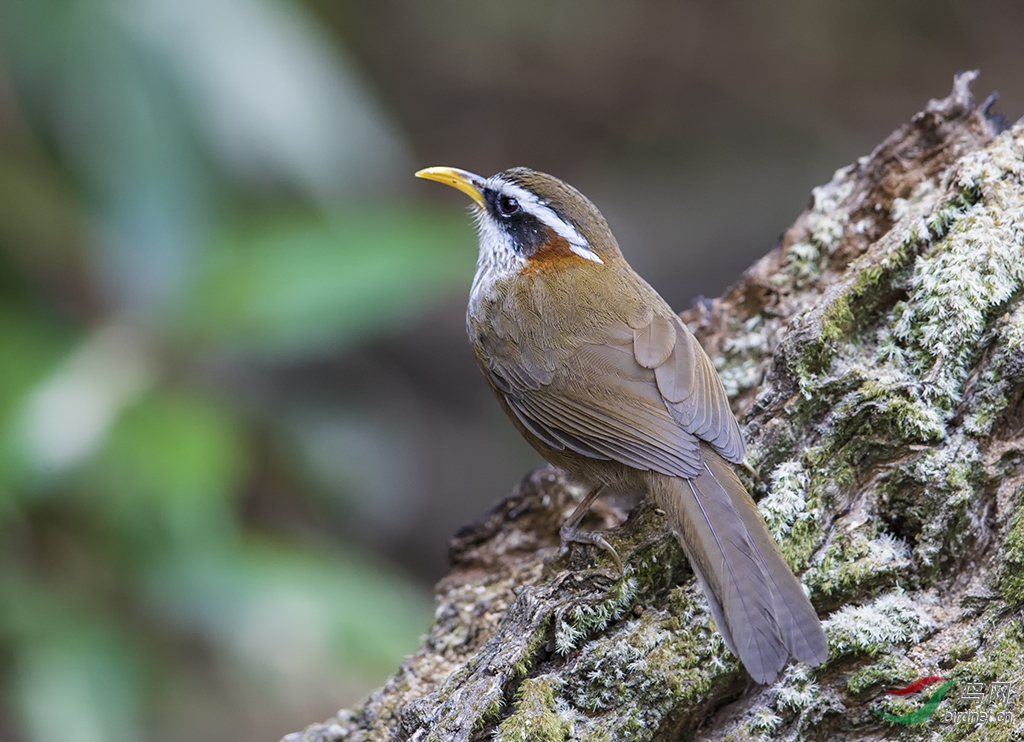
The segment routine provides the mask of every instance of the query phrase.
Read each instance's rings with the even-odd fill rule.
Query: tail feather
[[[796,579],[782,558],[753,502],[727,463],[708,447],[702,446],[704,456],[709,465],[695,479],[661,478],[651,492],[658,503],[667,513],[708,599],[712,614],[727,645],[738,656],[756,682],[767,683],[776,679],[791,655],[804,662],[819,664],[827,658],[827,644],[817,616]]]
[[[694,479],[666,478],[663,496],[657,497],[659,505],[666,510],[708,599],[718,627],[727,645],[739,658],[755,680],[763,683],[775,680],[789,656],[775,616],[775,598],[760,557],[728,495],[714,477],[706,472]]]
[[[704,457],[710,473],[720,482],[731,497],[734,507],[740,516],[762,560],[763,566],[773,585],[777,608],[776,617],[789,653],[799,661],[812,665],[824,664],[828,657],[827,640],[816,613],[806,596],[803,587],[785,562],[779,549],[752,500],[730,466],[718,456],[705,452]]]

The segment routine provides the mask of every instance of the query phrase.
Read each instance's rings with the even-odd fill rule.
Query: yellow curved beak
[[[486,208],[482,191],[485,179],[480,176],[461,169],[446,167],[430,167],[415,172],[416,177],[432,180],[453,187],[469,196],[480,209]]]

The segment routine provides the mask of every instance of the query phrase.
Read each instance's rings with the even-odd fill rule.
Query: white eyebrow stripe
[[[588,248],[579,246],[569,242],[570,250],[575,254],[585,259],[602,265],[604,262],[596,252]]]
[[[574,226],[562,219],[543,201],[534,194],[514,184],[502,179],[492,178],[487,185],[503,194],[516,199],[523,210],[530,214],[549,227],[568,242],[570,250],[580,257],[601,264],[605,263],[596,252],[591,249],[589,243],[578,231]]]

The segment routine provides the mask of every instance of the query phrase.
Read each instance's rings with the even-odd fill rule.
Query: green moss
[[[814,337],[802,342],[790,361],[789,368],[795,377],[805,397],[811,397],[818,378],[829,370],[837,351],[835,342],[819,333]]]
[[[807,469],[816,473],[811,489],[835,493],[851,485],[865,468],[865,461],[878,460],[900,443],[918,444],[936,442],[945,435],[943,416],[915,397],[910,386],[902,380],[879,374],[872,375],[867,369],[850,368],[844,375],[825,384],[818,384],[813,390],[815,403],[820,410],[823,398],[835,398],[827,419],[824,434],[819,444],[803,454]],[[820,426],[820,422],[794,420],[793,425]]]
[[[883,688],[901,687],[908,684],[920,676],[920,671],[916,666],[904,657],[899,655],[885,655],[878,660],[859,669],[850,675],[847,681],[847,690],[857,696],[867,696],[877,693]]]
[[[727,394],[730,398],[735,397],[745,390],[752,388],[757,384],[761,376],[761,367],[758,361],[751,359],[747,359],[732,362],[722,368],[718,373]]]
[[[474,733],[481,731],[485,728],[493,721],[500,717],[504,709],[504,699],[500,696],[489,701],[485,707],[480,711],[478,716],[474,722],[472,729]]]
[[[811,241],[791,243],[787,249],[784,271],[789,276],[796,287],[802,287],[817,280],[820,275],[820,260],[823,253],[818,246]]]
[[[892,288],[909,269],[909,264],[915,253],[916,240],[912,237],[897,244],[880,262],[869,266],[860,271],[849,288],[832,299],[822,310],[818,319],[820,326],[815,336],[806,339],[796,354],[791,365],[803,389],[809,388],[810,378],[825,373],[840,350],[840,344],[848,337],[857,317],[873,318],[880,315],[879,306],[892,294]],[[802,273],[809,273],[810,269],[801,266]]]
[[[1024,603],[1024,504],[1024,488],[1018,494],[1016,511],[1009,528],[1001,553],[1001,563],[999,579],[999,590],[1005,600],[1011,605],[1018,606]]]
[[[904,371],[929,382],[921,388],[921,396],[949,419],[960,399],[962,385],[983,349],[982,338],[1005,308],[1005,303],[1024,288],[1024,261],[1022,257],[1022,239],[1013,221],[1001,218],[1000,214],[1020,211],[1024,206],[1024,199],[1018,189],[982,203],[974,200],[978,189],[967,188],[937,211],[927,223],[929,232],[937,242],[935,248],[917,258],[909,281],[908,299],[895,307],[891,332],[903,344],[899,358]]]
[[[724,742],[768,742],[777,738],[777,734],[784,721],[769,705],[762,704],[746,714],[742,722],[729,731],[724,738]]]
[[[853,655],[882,656],[890,653],[898,646],[918,643],[931,625],[930,619],[916,608],[911,600],[901,590],[883,596],[866,605],[858,606],[847,606],[835,613],[824,623],[829,641],[831,662],[842,656]]]
[[[795,333],[785,346],[784,358],[804,397],[816,401],[810,413],[834,400],[812,470],[824,464],[851,484],[861,472],[900,444],[934,444],[945,440],[948,424],[960,402],[963,385],[984,347],[993,324],[997,325],[1000,340],[995,358],[975,390],[963,427],[969,435],[986,436],[1007,402],[1000,364],[1014,365],[1024,340],[1024,309],[1003,317],[1007,301],[1024,291],[1024,263],[1020,233],[1014,231],[1012,220],[999,220],[999,212],[1024,209],[1019,188],[997,191],[995,169],[968,164],[953,196],[933,209],[930,218],[915,217],[909,205],[892,230],[884,259],[859,272],[850,287],[822,310],[817,333]],[[981,484],[974,462],[949,460],[946,481],[930,476],[924,487],[930,502],[919,508],[922,529],[918,552],[924,566],[933,567],[942,547],[967,539],[966,507]],[[875,345],[875,365],[857,361],[865,350],[848,346],[854,317],[880,322],[876,334],[858,334]],[[791,424],[806,427],[822,423],[791,412]],[[910,295],[886,312],[885,303],[896,296],[896,288]],[[839,376],[826,376],[839,359],[849,362]],[[960,458],[956,445],[945,445],[946,457]],[[783,546],[788,559],[799,558],[799,550]],[[1006,151],[1007,167],[1017,155]]]
[[[632,527],[616,541],[616,547],[620,554],[629,557],[623,573],[598,601],[577,603],[554,617],[554,634],[556,651],[565,656],[596,634],[602,632],[631,612],[633,606],[676,584],[684,574],[681,568],[686,562],[676,539],[668,533],[662,538],[651,540],[650,534],[666,530],[664,514],[652,506],[642,506],[630,516]]]
[[[761,364],[771,353],[769,334],[770,323],[766,322],[759,313],[744,321],[738,332],[724,339],[722,345],[723,355],[714,357],[713,361],[729,397],[733,397],[745,390],[753,387],[759,382],[762,370]]]
[[[933,718],[934,739],[955,742],[975,740],[1014,739],[1024,712],[1020,683],[1021,656],[1024,656],[1024,626],[1018,618],[1005,623],[995,631],[978,657],[970,662],[958,664],[949,675],[957,684]],[[979,723],[977,715],[983,712],[987,714],[986,723]]]
[[[945,238],[952,228],[960,219],[968,209],[982,200],[982,190],[978,183],[963,183],[953,196],[942,203],[924,220],[930,239],[937,242]]]
[[[667,714],[682,706],[691,707],[709,698],[728,681],[728,672],[739,668],[730,656],[727,660],[721,640],[705,612],[699,588],[691,581],[687,586],[674,589],[670,599],[671,613],[662,611],[646,613],[623,624],[621,631],[602,636],[584,646],[572,666],[565,693],[572,704],[591,717],[602,718],[602,712],[615,710],[609,717],[613,726],[606,727],[611,739],[648,740]]]
[[[976,441],[957,431],[949,437],[942,446],[926,451],[900,468],[898,476],[894,477],[895,487],[889,487],[895,493],[885,509],[915,524],[915,542],[913,550],[919,571],[924,576],[945,564],[951,565],[975,535],[970,506],[988,485],[987,475],[981,461]],[[912,484],[910,491],[896,493],[895,488]]]
[[[800,713],[812,706],[820,698],[820,690],[811,672],[805,665],[793,665],[788,667],[783,677],[777,686],[775,703],[778,709],[796,713]]]
[[[854,481],[854,470],[843,454],[843,448],[833,436],[828,436],[818,445],[805,450],[802,459],[804,468],[813,473],[810,479],[809,491],[816,494],[810,496],[825,502],[838,490],[848,487]]]
[[[710,651],[721,651],[720,642],[715,642],[706,615],[694,605],[700,599],[691,580],[688,588],[672,588],[678,581],[684,559],[674,536],[651,539],[650,534],[663,525],[664,515],[650,505],[636,510],[630,524],[616,541],[616,547],[628,560],[625,574],[609,586],[600,599],[572,604],[554,615],[545,630],[553,633],[556,650],[566,658],[567,665],[559,674],[566,682],[564,691],[549,684],[536,684],[545,677],[525,679],[510,716],[499,727],[499,739],[562,739],[571,721],[573,734],[580,739],[643,739],[642,730],[649,736],[682,697],[686,688],[696,693],[711,681],[698,678],[698,667],[710,667],[706,657]],[[639,718],[624,716],[613,731],[601,723],[591,724],[590,719],[600,719],[600,711],[634,706],[645,709]],[[691,591],[687,600],[671,595],[667,602],[680,610],[647,613],[633,608],[648,602],[665,602],[664,591],[681,592]],[[530,672],[526,659],[513,670],[519,677]],[[651,693],[662,693],[660,706],[646,702]],[[539,708],[543,722],[528,722]],[[528,648],[524,655],[533,656],[536,652]],[[688,669],[690,676],[679,670],[681,665]],[[648,628],[637,634],[637,625]]]
[[[890,248],[885,256],[877,262],[863,268],[858,272],[854,280],[851,291],[853,296],[859,300],[870,299],[878,296],[882,289],[888,289],[899,281],[899,277],[908,267],[912,258],[916,253],[918,242],[916,236],[910,234]]]
[[[782,718],[773,712],[770,708],[762,707],[756,711],[753,718],[747,723],[747,727],[751,735],[761,739],[772,739],[782,722]]]
[[[1005,412],[1008,401],[1006,394],[1012,382],[1019,383],[1024,368],[1024,303],[1019,303],[1014,310],[999,317],[995,324],[996,341],[992,356],[972,396],[970,408],[964,418],[964,428],[967,433],[978,438],[989,436],[994,421]]]
[[[521,679],[526,677],[529,673],[535,658],[540,650],[546,645],[549,631],[553,620],[553,616],[547,616],[541,621],[533,635],[529,638],[527,644],[518,661],[513,665],[512,672],[514,679]]]
[[[773,277],[773,283],[780,284],[791,283],[799,288],[819,279],[822,259],[833,252],[841,243],[848,221],[847,213],[839,208],[839,204],[852,193],[854,182],[846,177],[846,173],[840,173],[831,183],[815,188],[812,192],[813,204],[811,209],[803,218],[803,233],[801,239],[790,244],[786,249],[786,259],[782,273]]]
[[[772,485],[768,495],[760,500],[758,507],[788,564],[796,571],[804,569],[821,540],[822,534],[819,524],[821,511],[819,499],[808,494],[809,477],[801,462],[787,461],[776,467],[771,476]]]
[[[826,340],[833,343],[841,340],[846,333],[848,327],[853,323],[854,315],[851,306],[851,295],[847,293],[839,296],[825,308],[821,316],[821,336]]]
[[[866,591],[894,585],[907,570],[910,564],[908,549],[901,541],[887,534],[883,534],[871,540],[860,534],[845,534],[836,538],[826,549],[822,558],[807,571],[804,578],[811,589],[831,597],[849,598]]]
[[[614,621],[621,619],[629,609],[637,594],[638,582],[633,576],[634,570],[631,566],[627,566],[626,573],[618,580],[606,599],[592,604],[576,604],[558,619],[556,630],[556,649],[561,654],[566,654],[575,648],[580,640],[605,629]]]
[[[493,738],[501,742],[561,742],[569,737],[572,727],[568,705],[558,699],[561,683],[556,676],[547,675],[526,680],[520,685],[515,697],[512,713],[500,723]]]
[[[869,431],[883,434],[887,437],[898,441],[919,442],[931,442],[939,439],[944,435],[943,421],[934,409],[916,399],[908,388],[895,380],[882,377],[865,380],[860,390],[862,402],[869,407],[872,413],[869,418]]]
[[[948,653],[949,661],[957,663],[967,661],[977,654],[980,643],[979,639],[975,636],[971,635],[950,649]]]
[[[920,443],[934,442],[944,436],[944,426],[942,416],[913,396],[912,389],[899,378],[877,373],[872,376],[858,369],[850,372],[848,380],[860,383],[837,404],[832,417],[835,422],[832,439],[845,445],[856,444],[866,436],[884,439],[887,445],[897,442]]]
[[[957,206],[956,203],[951,201],[944,204],[934,211],[925,221],[929,234],[933,240],[939,240],[947,234],[950,228],[958,219],[962,214],[962,209]]]

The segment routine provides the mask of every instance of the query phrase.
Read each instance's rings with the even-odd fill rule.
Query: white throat
[[[515,251],[509,239],[487,214],[477,210],[476,217],[479,242],[479,251],[475,274],[470,293],[470,304],[493,297],[495,283],[501,280],[516,275],[527,264],[527,259]]]

